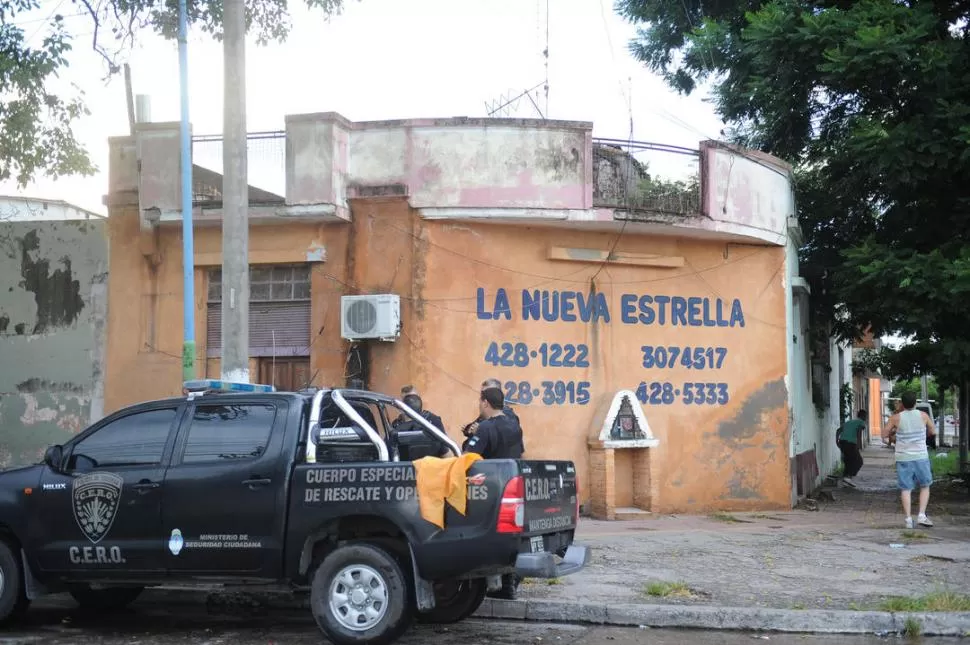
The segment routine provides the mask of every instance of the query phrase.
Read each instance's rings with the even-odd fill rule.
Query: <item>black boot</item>
[[[497,599],[510,600],[516,600],[517,589],[521,579],[515,574],[507,574],[502,576],[502,586],[500,590],[488,594],[489,597]]]

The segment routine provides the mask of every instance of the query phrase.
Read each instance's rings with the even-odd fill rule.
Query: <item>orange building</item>
[[[778,509],[790,507],[797,490],[796,445],[791,431],[793,343],[805,330],[794,322],[799,281],[790,232],[796,230],[789,167],[774,158],[708,141],[685,155],[699,162],[699,188],[657,189],[634,157],[614,145],[594,140],[589,122],[458,119],[354,123],[329,113],[287,116],[285,132],[253,135],[254,145],[286,144],[279,185],[254,188],[250,192],[251,379],[285,388],[346,384],[350,377],[361,377],[371,389],[392,393],[412,383],[456,438],[477,413],[478,386],[485,377],[499,377],[523,422],[528,457],[572,459],[578,465],[583,503],[596,516],[614,518],[649,512],[704,512],[719,509]],[[146,399],[178,394],[181,388],[182,290],[178,123],[140,124],[134,136],[112,139],[109,203],[110,253],[109,308],[105,411]],[[197,375],[220,376],[221,177],[202,165],[205,141],[194,146]],[[391,294],[399,297],[400,333],[352,342],[342,337],[347,295]],[[633,392],[632,411],[618,391]]]

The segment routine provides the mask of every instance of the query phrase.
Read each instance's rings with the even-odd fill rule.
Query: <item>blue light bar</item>
[[[275,387],[271,385],[226,381],[210,379],[195,380],[183,382],[183,389],[188,392],[214,392],[261,393],[276,392]]]

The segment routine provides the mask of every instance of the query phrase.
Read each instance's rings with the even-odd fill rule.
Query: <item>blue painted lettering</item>
[[[726,405],[730,400],[728,384],[721,382],[716,383],[686,382],[676,385],[669,382],[641,382],[636,390],[636,396],[643,405],[670,405],[678,402],[687,405],[702,406],[706,405],[721,406]]]
[[[736,323],[740,328],[745,326],[743,313],[739,299],[735,299],[732,304],[731,322],[730,326],[734,327]]]
[[[666,306],[670,301],[670,297],[665,295],[657,295],[654,297],[654,301],[658,306],[658,312],[657,321],[659,325],[666,325]]]
[[[508,298],[507,294],[504,288],[499,288],[496,292],[493,305],[491,309],[486,308],[485,290],[482,288],[477,288],[477,317],[481,320],[496,320],[504,317],[507,321],[512,319],[511,307]]]
[[[625,324],[694,327],[745,327],[745,318],[741,301],[737,299],[730,300],[730,312],[728,302],[719,298],[688,296],[621,294],[620,299],[620,320]],[[611,311],[604,293],[572,291],[540,290],[522,290],[521,303],[522,321],[611,323]],[[513,320],[511,307],[506,288],[497,289],[492,302],[488,302],[484,288],[477,288],[477,316],[479,320]]]
[[[572,322],[581,321],[585,323],[602,321],[606,323],[610,323],[611,317],[605,294],[597,293],[588,295],[575,291],[556,291],[522,290],[522,320],[543,320],[547,322]]]

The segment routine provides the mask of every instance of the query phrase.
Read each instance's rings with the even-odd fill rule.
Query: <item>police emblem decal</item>
[[[180,530],[176,528],[172,530],[168,544],[169,549],[172,554],[177,556],[183,548],[184,540]]]
[[[116,474],[99,472],[87,474],[75,479],[72,490],[74,516],[79,527],[91,543],[96,544],[106,536],[113,524],[117,513],[124,480]]]

